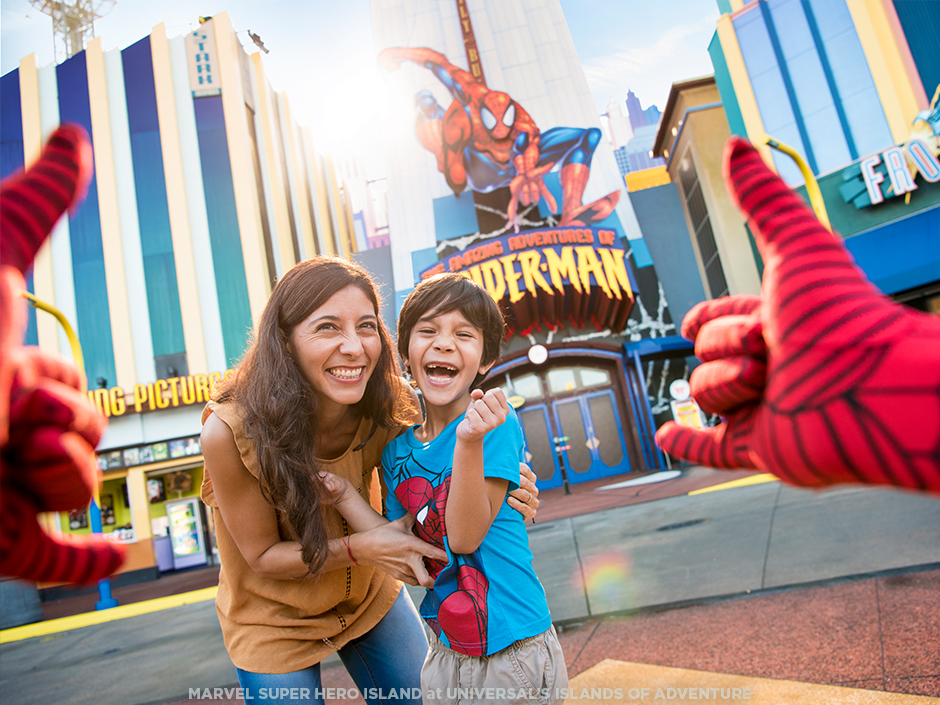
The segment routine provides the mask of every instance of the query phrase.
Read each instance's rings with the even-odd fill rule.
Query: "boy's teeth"
[[[429,377],[436,380],[449,380],[456,376],[457,372],[455,368],[436,365],[430,365],[426,367],[426,371]]]

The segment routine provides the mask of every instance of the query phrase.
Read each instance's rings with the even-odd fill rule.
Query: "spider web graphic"
[[[396,457],[391,470],[394,481],[398,484],[415,476],[414,473],[419,469],[426,474],[434,477],[434,484],[440,483],[441,477],[451,469],[449,468],[436,472],[422,465],[414,456],[414,450],[405,455]],[[415,470],[412,470],[410,466],[414,466]]]

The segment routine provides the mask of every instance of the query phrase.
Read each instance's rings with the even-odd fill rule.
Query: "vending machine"
[[[169,526],[169,532],[172,549],[173,566],[176,570],[207,563],[207,553],[204,538],[203,526],[198,504],[200,500],[196,497],[167,501],[165,505]]]

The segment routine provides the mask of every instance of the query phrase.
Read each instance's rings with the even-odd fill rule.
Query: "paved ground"
[[[656,684],[666,684],[662,699],[680,699],[679,688],[715,686],[715,701],[724,702],[721,687],[751,687],[751,702],[915,702],[890,693],[940,697],[940,500],[907,492],[845,487],[820,493],[792,489],[773,482],[689,495],[724,480],[748,475],[695,468],[666,483],[614,490],[575,486],[575,494],[565,498],[560,490],[545,493],[545,504],[529,534],[536,565],[561,635],[573,684],[609,703],[654,700]],[[0,634],[0,689],[5,701],[25,704],[50,702],[143,704],[188,703],[188,690],[236,685],[234,670],[225,653],[211,600],[68,631],[55,631],[61,622],[50,622],[53,633],[14,642],[15,629]],[[156,580],[149,588],[129,586],[114,591],[123,605],[135,596],[146,600],[158,585],[195,588],[214,578],[213,568]],[[339,663],[324,663],[324,686],[353,687]],[[81,612],[86,595],[44,605],[48,615]],[[621,684],[619,700],[610,683]],[[644,686],[654,691],[640,698]]]

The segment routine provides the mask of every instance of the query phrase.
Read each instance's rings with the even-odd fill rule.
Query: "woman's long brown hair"
[[[352,407],[358,414],[385,428],[406,425],[410,398],[404,385],[399,382],[400,370],[390,336],[379,315],[379,303],[374,285],[367,272],[357,265],[335,257],[318,256],[298,264],[286,273],[276,285],[262,314],[257,333],[243,358],[236,375],[229,377],[217,391],[215,402],[237,404],[242,410],[245,432],[254,445],[259,465],[259,483],[263,495],[287,520],[302,548],[302,558],[310,573],[319,573],[327,557],[329,548],[319,501],[326,491],[318,477],[317,444],[319,434],[315,418],[318,404],[317,395],[290,355],[288,345],[292,330],[335,294],[348,286],[355,286],[364,292],[373,304],[378,320],[381,352],[361,400]]]

